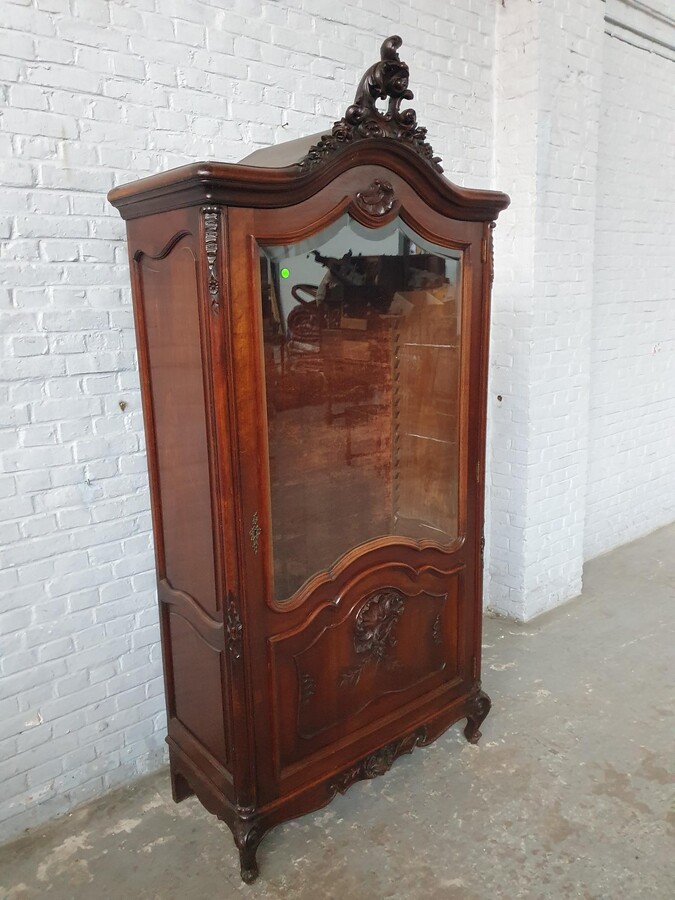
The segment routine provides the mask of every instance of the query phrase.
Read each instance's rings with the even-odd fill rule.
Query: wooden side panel
[[[144,256],[138,261],[141,296],[147,339],[159,486],[164,569],[160,577],[166,577],[173,588],[190,594],[207,613],[214,614],[218,608],[216,592],[213,544],[213,520],[211,504],[202,357],[200,342],[198,279],[198,264],[191,242],[183,237],[163,259],[154,259]]]
[[[219,530],[216,452],[209,410],[212,404],[209,316],[213,315],[205,281],[199,211],[191,210],[135,221],[129,229],[135,309],[149,464],[170,737],[222,791],[230,787],[230,730],[223,697],[226,675],[219,555]]]
[[[175,715],[217,761],[223,761],[227,755],[222,720],[218,715],[203,715],[204,698],[217,699],[220,693],[221,677],[221,653],[205,642],[191,624],[180,615],[169,613],[169,626],[173,667],[176,674],[174,689],[174,701]]]

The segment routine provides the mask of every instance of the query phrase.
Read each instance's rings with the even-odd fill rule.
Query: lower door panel
[[[414,574],[406,567],[393,567],[356,580],[345,589],[337,602],[324,604],[295,630],[272,637],[268,644],[273,690],[275,765],[278,782],[311,776],[307,769],[324,768],[335,751],[344,759],[351,743],[362,743],[365,734],[373,735],[373,746],[396,735],[406,719],[414,716],[416,709],[436,696],[440,707],[454,694],[460,694],[463,681],[468,680],[470,664],[458,635],[467,634],[463,624],[464,567],[445,572],[429,569]]]

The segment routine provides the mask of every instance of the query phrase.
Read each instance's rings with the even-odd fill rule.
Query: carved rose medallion
[[[363,671],[370,662],[376,666],[383,663],[389,668],[398,668],[402,664],[388,651],[397,645],[394,629],[404,610],[404,597],[392,588],[375,594],[364,603],[356,617],[353,644],[355,652],[365,658],[358,665],[343,671],[340,680],[340,686],[357,685]]]

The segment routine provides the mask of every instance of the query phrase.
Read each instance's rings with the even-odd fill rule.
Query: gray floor
[[[7,900],[110,898],[129,900],[254,897],[293,900],[336,900],[524,898],[669,898],[675,897],[675,784],[673,763],[675,734],[675,527],[670,527],[588,564],[583,597],[525,626],[494,619],[486,621],[484,683],[494,702],[478,748],[465,743],[457,726],[431,746],[399,760],[385,777],[357,785],[325,809],[270,832],[260,847],[261,879],[250,888],[239,880],[236,854],[228,831],[202,809],[194,797],[176,807],[171,800],[165,770],[118,791],[0,850],[0,898]]]

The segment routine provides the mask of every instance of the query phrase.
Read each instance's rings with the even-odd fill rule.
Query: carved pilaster
[[[217,267],[219,212],[217,207],[209,206],[203,208],[204,226],[204,241],[207,264],[208,282],[208,289],[212,312],[217,313],[219,309],[219,302],[220,288]]]

